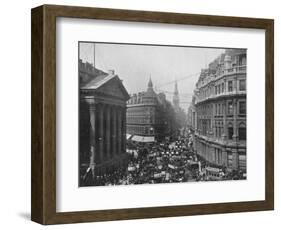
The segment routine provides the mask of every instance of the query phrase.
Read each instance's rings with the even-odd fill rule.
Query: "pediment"
[[[117,97],[126,101],[130,98],[130,97],[127,92],[127,91],[123,85],[120,79],[116,76],[105,83],[96,90],[96,91],[101,93],[105,95],[116,97]]]

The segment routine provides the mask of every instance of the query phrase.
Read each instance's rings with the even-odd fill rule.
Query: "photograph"
[[[139,185],[145,184],[203,182],[214,181],[247,180],[247,77],[247,49],[243,48],[219,47],[203,47],[171,45],[110,43],[91,41],[78,41],[78,85],[79,105],[78,112],[79,122],[78,148],[77,152],[79,160],[78,183],[79,187],[98,186]]]

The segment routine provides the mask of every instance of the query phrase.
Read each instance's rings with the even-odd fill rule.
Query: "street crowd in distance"
[[[159,143],[156,142],[152,144],[143,146],[138,146],[131,143],[127,144],[128,163],[126,167],[119,168],[111,174],[106,174],[93,177],[91,172],[89,169],[84,176],[83,184],[86,186],[101,186],[120,185],[143,184],[168,183],[204,181],[225,180],[238,180],[243,179],[243,173],[238,171],[233,172],[229,172],[223,167],[212,165],[206,161],[194,152],[193,147],[192,139],[189,133],[185,133],[184,135],[179,135],[177,139],[171,142],[168,141]]]

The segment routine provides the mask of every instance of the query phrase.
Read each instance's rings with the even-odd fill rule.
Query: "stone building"
[[[130,98],[120,79],[113,71],[106,73],[93,67],[90,63],[83,63],[80,59],[79,64],[79,85],[80,89],[79,94],[79,149],[80,175],[84,174],[86,169],[90,167],[95,175],[97,175],[108,172],[111,172],[122,165],[126,162],[126,101]]]
[[[223,166],[230,170],[239,170],[246,171],[246,74],[246,50],[242,49],[228,49],[210,64],[208,68],[202,70],[198,81],[196,85],[194,96],[194,108],[191,108],[192,114],[196,118],[196,122],[190,123],[195,130],[195,139],[194,146],[197,153],[211,163],[219,166]]]
[[[136,94],[131,95],[130,99],[127,103],[127,133],[130,139],[137,142],[148,142],[160,141],[171,136],[174,131],[175,124],[175,115],[174,110],[170,102],[166,100],[165,94],[163,93],[156,94],[153,88],[153,84],[150,78],[148,85],[147,91]]]
[[[188,107],[187,118],[187,127],[192,131],[194,131],[196,122],[196,115],[195,100],[195,96],[193,96],[192,99],[190,106]]]

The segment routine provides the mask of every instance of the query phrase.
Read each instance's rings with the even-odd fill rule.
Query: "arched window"
[[[232,123],[229,123],[228,126],[228,139],[230,139],[231,140],[233,136],[233,127]]]
[[[240,123],[239,125],[238,134],[239,136],[239,140],[246,140],[246,125],[244,123]]]

